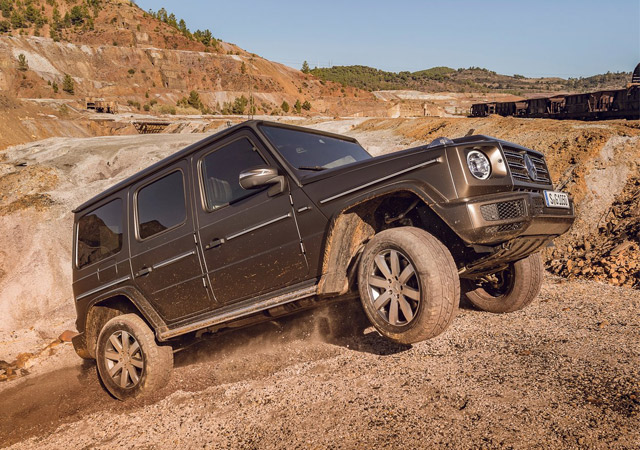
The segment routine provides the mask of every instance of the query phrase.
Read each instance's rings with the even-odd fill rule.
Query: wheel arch
[[[446,222],[430,205],[434,204],[433,196],[410,185],[395,185],[384,188],[357,199],[337,212],[332,218],[324,248],[321,276],[318,287],[318,294],[328,296],[343,295],[354,284],[359,255],[367,242],[377,233],[385,229],[401,226],[407,218],[412,225],[430,232],[442,241],[453,241],[456,247],[465,247],[462,241]]]
[[[77,351],[80,350],[91,358],[95,358],[95,348],[98,336],[103,326],[111,319],[119,315],[132,313],[137,315],[155,332],[159,328],[165,326],[164,322],[147,301],[138,291],[131,287],[126,287],[111,291],[93,299],[87,307],[86,311],[83,331],[81,335],[84,342],[74,342]]]

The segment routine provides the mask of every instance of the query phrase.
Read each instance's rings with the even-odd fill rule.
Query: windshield
[[[346,165],[355,162],[372,158],[359,144],[340,139],[312,133],[272,126],[262,126],[261,129],[282,156],[296,169],[304,171],[320,171]]]

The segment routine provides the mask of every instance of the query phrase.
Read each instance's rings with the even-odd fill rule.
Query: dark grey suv
[[[98,372],[108,391],[120,399],[138,396],[164,385],[170,376],[174,349],[203,334],[252,324],[328,303],[331,299],[358,291],[363,313],[381,334],[398,343],[414,343],[441,334],[453,320],[458,307],[461,285],[468,298],[481,309],[498,313],[519,310],[533,300],[540,288],[543,271],[537,250],[568,230],[574,219],[573,203],[566,194],[554,191],[542,153],[482,135],[451,140],[442,138],[429,145],[377,157],[370,156],[353,138],[265,121],[248,121],[191,145],[89,200],[75,210],[73,281],[79,335],[73,341],[79,356],[97,360]]]

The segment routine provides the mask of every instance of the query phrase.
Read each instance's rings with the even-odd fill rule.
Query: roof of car
[[[226,137],[234,133],[243,128],[250,128],[255,132],[259,133],[258,125],[264,125],[275,126],[300,131],[309,132],[351,141],[358,142],[353,138],[338,134],[276,122],[261,120],[248,120],[209,136],[178,151],[127,178],[93,197],[73,210],[74,214],[84,210],[98,202],[144,178],[149,175],[186,156],[202,148]]]

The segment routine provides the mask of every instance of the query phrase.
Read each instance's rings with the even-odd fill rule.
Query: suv
[[[538,250],[569,229],[574,219],[573,203],[567,194],[554,191],[542,153],[480,134],[452,140],[441,138],[431,144],[373,158],[353,138],[266,121],[248,121],[197,142],[108,189],[74,210],[73,286],[79,334],[72,340],[77,353],[83,358],[96,359],[99,375],[108,391],[118,399],[136,397],[163,386],[170,377],[174,350],[204,333],[248,325],[318,306],[358,290],[364,315],[382,335],[398,343],[410,344],[437,336],[452,322],[459,304],[461,281],[464,293],[478,308],[495,313],[518,311],[537,297],[544,272]]]

